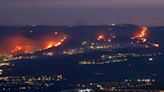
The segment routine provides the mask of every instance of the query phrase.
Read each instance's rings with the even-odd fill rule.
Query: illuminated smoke
[[[24,45],[20,46],[22,45],[18,45],[13,49],[10,51],[13,53],[29,53],[31,50],[32,52],[31,47],[32,46],[22,46]]]
[[[13,36],[7,36],[6,40],[5,38],[6,44],[5,44],[7,52],[10,53],[27,53],[32,52],[35,48],[34,42],[32,40],[21,35],[17,35]]]

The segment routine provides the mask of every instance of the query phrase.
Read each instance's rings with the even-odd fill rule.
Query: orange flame
[[[48,44],[46,48],[50,48],[54,46],[52,45],[55,43],[51,42],[49,43]]]
[[[145,27],[142,27],[140,31],[133,37],[135,38],[146,38],[148,30],[148,28],[144,26]]]
[[[61,45],[61,43],[62,45],[65,40],[66,40],[66,36],[63,37],[63,38],[58,41],[52,41],[48,42],[47,46],[44,48],[46,49],[54,47],[57,47]]]

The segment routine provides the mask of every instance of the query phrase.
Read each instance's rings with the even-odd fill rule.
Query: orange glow
[[[13,53],[26,53],[30,52],[31,48],[30,46],[26,46],[18,45],[10,51]]]
[[[50,48],[54,46],[52,45],[55,43],[51,42],[49,43],[48,44],[46,48]]]
[[[107,42],[110,43],[114,40],[113,39],[117,38],[116,37],[112,32],[108,31],[104,31],[103,33],[103,30],[100,34],[99,32],[97,36],[96,35],[96,40],[103,42]]]
[[[58,37],[58,39],[52,39],[47,43],[46,44],[45,50],[46,49],[54,47],[57,47],[63,44],[67,37],[65,36],[60,36],[62,37]]]
[[[54,32],[52,33],[43,35],[37,38],[36,37],[34,38],[29,38],[27,35],[25,36],[21,34],[10,34],[6,35],[0,39],[2,44],[0,44],[0,48],[2,48],[4,49],[1,49],[0,54],[1,55],[19,54],[31,53],[37,51],[44,50],[48,48],[55,47],[57,47],[63,44],[64,44],[64,43],[68,36],[67,34],[58,32]]]
[[[29,38],[25,36],[21,35],[5,35],[7,36],[3,37],[3,39],[2,43],[4,43],[0,45],[1,48],[3,48],[0,53],[0,55],[7,54],[20,54],[33,52],[37,51],[42,50],[53,47],[57,47],[63,44],[64,44],[65,40],[66,40],[68,35],[67,35],[63,33],[55,32],[51,34],[46,34],[40,38]]]
[[[106,37],[102,34],[100,35],[98,35],[97,40],[104,40],[105,38]]]
[[[62,42],[59,42],[54,45],[56,47],[62,44]]]
[[[148,28],[144,26],[144,27],[141,28],[141,30],[139,30],[139,32],[134,35],[131,39],[137,39],[136,43],[139,45],[140,45],[140,41],[142,43],[144,43],[144,47],[147,48],[151,47],[158,48],[160,47],[160,45],[155,43],[152,43],[147,40],[148,32]]]
[[[144,26],[145,27],[142,27],[140,31],[138,33],[137,32],[133,38],[146,38],[148,30],[148,28]]]
[[[35,48],[34,42],[32,40],[25,37],[21,35],[13,35],[15,36],[10,36],[5,39],[4,47],[5,45],[6,47],[5,46],[6,53],[16,53],[14,54],[23,53],[27,53],[32,52]]]
[[[57,47],[61,45],[63,43],[61,42],[51,42],[46,46],[45,50],[46,49],[54,47]]]

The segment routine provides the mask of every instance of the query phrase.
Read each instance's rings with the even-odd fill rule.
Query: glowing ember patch
[[[14,49],[11,50],[12,53],[28,53],[30,51],[31,47],[30,46],[26,46],[25,44],[25,46],[21,45],[17,45]]]

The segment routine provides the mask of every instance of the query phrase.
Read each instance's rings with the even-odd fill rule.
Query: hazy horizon
[[[0,21],[0,25],[30,25],[34,24],[43,25],[98,25],[115,23],[118,24],[126,24],[147,25],[151,25],[155,26],[157,25],[159,26],[164,24],[164,11],[162,10],[164,7],[164,1],[162,0],[152,0],[154,1],[146,0],[45,0],[34,0],[36,1],[30,0],[11,0],[13,1],[7,0],[0,0],[0,10],[1,14]]]

